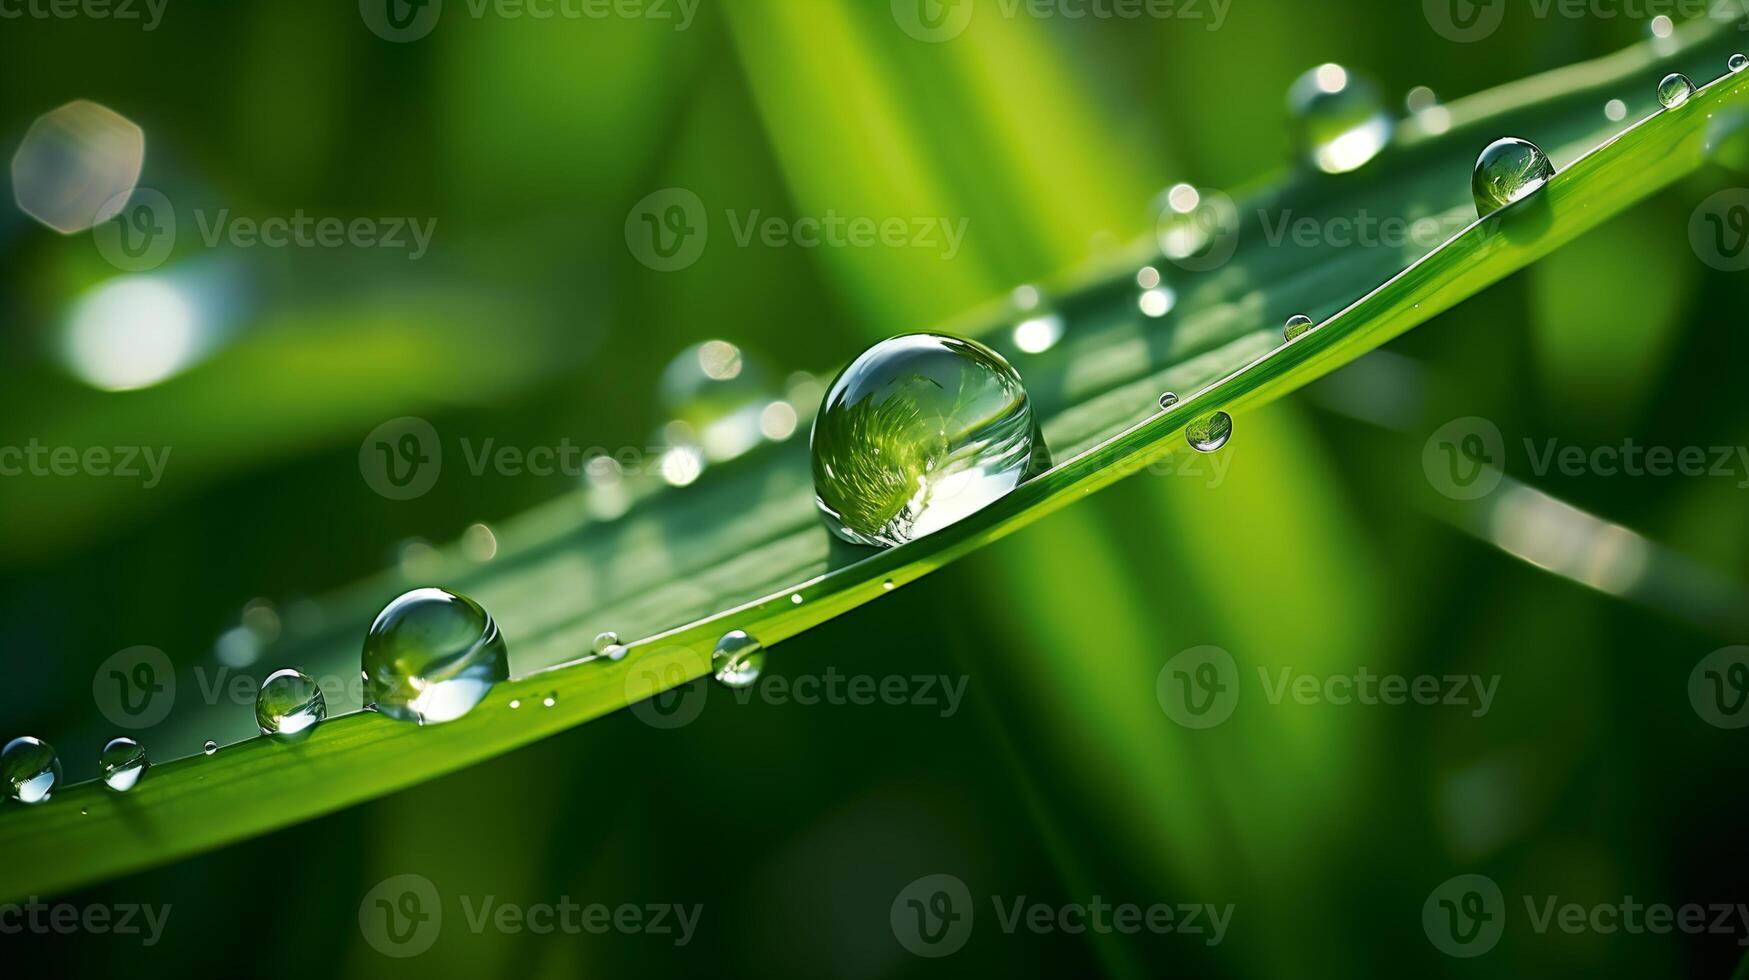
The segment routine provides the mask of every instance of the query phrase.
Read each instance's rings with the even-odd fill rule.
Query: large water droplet
[[[126,792],[132,789],[146,772],[149,764],[144,748],[131,738],[118,737],[107,743],[99,755],[98,764],[100,778],[109,789],[119,792]]]
[[[4,779],[10,796],[20,802],[33,805],[47,801],[61,778],[61,767],[53,746],[33,737],[26,736],[12,739],[0,752],[0,778]]]
[[[733,688],[744,688],[754,683],[760,675],[765,657],[761,644],[744,631],[736,630],[724,635],[717,643],[713,653],[712,661],[715,678],[726,686]]]
[[[1303,315],[1294,315],[1287,320],[1284,330],[1285,339],[1291,341],[1313,329],[1314,322],[1310,317]]]
[[[1472,188],[1479,215],[1484,217],[1503,207],[1521,200],[1543,187],[1556,174],[1553,165],[1545,153],[1532,142],[1516,138],[1503,138],[1489,145],[1479,157],[1473,174]]]
[[[836,378],[826,395],[810,436],[817,505],[835,534],[856,544],[895,546],[945,527],[1001,498],[1028,477],[1048,466],[1048,455],[1020,375],[999,354],[973,341],[932,334],[915,334],[888,339],[867,350]]]
[[[1728,70],[1733,73],[1739,73],[1749,68],[1749,56],[1742,53],[1734,53],[1729,58],[1727,64]]]
[[[706,459],[720,461],[736,458],[762,441],[762,414],[770,399],[766,372],[737,346],[724,340],[710,340],[682,351],[665,368],[658,383],[663,409],[695,436]]]
[[[1233,427],[1232,418],[1226,412],[1217,412],[1192,422],[1186,429],[1186,437],[1191,447],[1200,452],[1211,453],[1221,449],[1231,438]]]
[[[319,685],[308,675],[293,669],[281,669],[264,680],[258,692],[255,709],[258,728],[263,734],[285,741],[300,740],[308,735],[327,714],[325,696]]]
[[[1670,73],[1657,85],[1657,98],[1664,107],[1672,109],[1684,104],[1696,93],[1695,85],[1682,73]]]
[[[1294,82],[1289,92],[1289,108],[1294,122],[1297,150],[1309,164],[1326,173],[1337,174],[1357,170],[1373,159],[1391,140],[1395,123],[1377,86],[1339,65],[1326,63],[1306,73]]]
[[[371,626],[365,640],[361,659],[366,700],[387,716],[420,724],[449,722],[465,715],[498,683],[508,678],[507,647],[494,620],[481,606],[466,596],[440,589],[425,587],[400,596],[383,609]]]

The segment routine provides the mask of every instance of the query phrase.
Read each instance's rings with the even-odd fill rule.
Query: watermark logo
[[[383,423],[366,436],[359,450],[359,468],[365,482],[373,491],[390,500],[403,501],[421,497],[433,488],[442,470],[442,446],[435,428],[425,419],[417,417],[402,417]]]
[[[379,883],[366,894],[360,904],[358,916],[361,933],[368,944],[379,953],[394,958],[410,958],[428,951],[437,939],[442,927],[442,910],[440,897],[435,885],[422,875],[409,873],[391,877]]]
[[[441,14],[443,0],[359,0],[360,17],[371,31],[385,40],[396,43],[405,43],[422,39],[434,29]]]
[[[1733,646],[1714,651],[1699,662],[1689,676],[1688,694],[1691,705],[1698,716],[1709,724],[1722,729],[1733,730],[1749,726],[1749,646]]]
[[[176,700],[176,680],[172,663],[163,650],[141,644],[118,651],[100,664],[93,676],[92,691],[95,704],[105,719],[123,729],[136,731],[157,725],[168,715]]]
[[[1704,200],[1694,211],[1689,224],[1689,241],[1696,255],[1705,264],[1719,271],[1734,272],[1749,269],[1749,189],[1734,188],[1718,192]]]
[[[916,879],[899,892],[890,908],[890,923],[895,937],[906,950],[920,957],[939,958],[958,952],[970,938],[974,920],[974,909],[970,891],[962,880],[950,874],[933,874]]]
[[[927,43],[940,43],[956,39],[967,29],[975,13],[974,0],[891,0],[892,16],[902,31],[914,39]]]
[[[113,196],[99,211],[113,216],[93,226],[92,234],[98,252],[110,264],[125,272],[145,272],[160,266],[171,255],[177,236],[176,216],[170,201],[163,193],[151,188],[141,187]]]
[[[710,670],[710,658],[702,652],[689,648],[655,650],[641,657],[626,669],[623,683],[627,701],[634,716],[653,728],[669,730],[685,727],[697,719],[703,711],[709,689],[707,676]]]
[[[656,271],[671,272],[688,268],[701,257],[709,237],[709,220],[703,201],[696,193],[684,188],[666,188],[646,196],[631,209],[625,224],[625,237],[629,250],[644,265]]]
[[[1466,501],[1479,499],[1493,492],[1503,479],[1505,460],[1504,438],[1499,428],[1490,420],[1479,417],[1465,417],[1448,422],[1433,433],[1424,445],[1422,460],[1424,473],[1430,484],[1440,493],[1455,500]]]
[[[1430,942],[1442,952],[1453,957],[1466,958],[1481,956],[1494,948],[1504,931],[1506,912],[1504,895],[1496,882],[1486,876],[1478,874],[1463,874],[1449,879],[1434,889],[1425,901],[1422,912],[1423,928]]]
[[[1426,19],[1435,32],[1446,39],[1458,43],[1473,43],[1493,35],[1502,24],[1505,13],[1505,0],[1424,0],[1423,6]]]
[[[1232,715],[1239,698],[1238,668],[1234,658],[1224,649],[1214,646],[1200,646],[1180,652],[1164,665],[1157,678],[1156,695],[1165,713],[1179,724],[1191,729],[1206,729],[1220,725]]]

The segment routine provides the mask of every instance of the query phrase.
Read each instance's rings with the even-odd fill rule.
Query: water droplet
[[[791,595],[790,600],[792,604],[799,605],[803,603],[803,598],[799,593]]]
[[[10,797],[22,803],[35,805],[47,801],[61,778],[62,770],[54,748],[37,738],[27,736],[11,739],[0,752],[0,778],[4,778]]]
[[[1406,108],[1412,113],[1421,113],[1433,108],[1438,105],[1438,99],[1434,90],[1427,86],[1421,85],[1413,88],[1408,92],[1405,101]]]
[[[883,583],[883,589],[889,591],[896,587],[893,579],[886,579]]]
[[[604,631],[596,635],[592,644],[592,652],[599,655],[605,653],[610,647],[619,645],[621,641],[619,635],[613,631]]]
[[[215,741],[208,739],[203,746],[203,753],[208,756],[214,755],[218,749],[218,745]]]
[[[876,546],[895,546],[945,527],[1001,498],[1025,479],[1049,466],[1044,443],[1019,374],[1001,355],[973,341],[932,334],[915,334],[888,339],[868,349],[837,377],[827,393],[812,431],[811,454],[817,504],[833,533],[850,542]]]
[[[1336,64],[1324,64],[1306,73],[1293,83],[1288,97],[1298,150],[1308,164],[1326,173],[1337,174],[1355,171],[1373,159],[1389,143],[1394,131],[1394,121],[1377,86]]]
[[[1285,339],[1291,341],[1309,332],[1314,327],[1314,322],[1310,317],[1303,315],[1294,315],[1287,320],[1284,330]]]
[[[1682,73],[1670,73],[1657,85],[1657,96],[1660,103],[1667,109],[1674,109],[1686,103],[1696,93],[1695,85]]]
[[[1224,412],[1217,412],[1192,422],[1186,429],[1186,437],[1191,447],[1200,452],[1211,453],[1221,449],[1231,438],[1233,426],[1231,416]]]
[[[109,789],[119,792],[130,791],[150,767],[144,748],[131,738],[119,737],[108,742],[99,755],[98,764],[100,777]]]
[[[548,708],[556,706],[557,696],[556,692],[550,692],[543,700],[543,705]]]
[[[450,722],[468,713],[498,683],[509,677],[506,643],[493,619],[480,605],[465,596],[438,588],[414,589],[394,600],[375,619],[365,639],[361,660],[366,701],[388,717],[424,724]]]
[[[723,340],[710,340],[681,351],[664,370],[659,381],[660,402],[669,417],[691,428],[707,460],[720,462],[740,456],[760,443],[763,437],[760,418],[771,399],[766,370],[734,344]]]
[[[717,643],[712,656],[715,678],[726,686],[733,688],[744,688],[754,683],[760,675],[765,657],[761,644],[744,631],[736,630],[724,635]]]
[[[257,725],[262,734],[284,741],[296,741],[305,738],[326,716],[327,710],[324,692],[312,677],[294,669],[282,669],[268,676],[262,683],[256,699],[255,709]]]
[[[1741,72],[1749,68],[1749,55],[1741,53],[1734,53],[1728,58],[1727,66],[1730,72],[1735,73]]]
[[[1159,401],[1159,405],[1162,411],[1169,410],[1175,406],[1180,400],[1178,395],[1170,390],[1161,394]]]
[[[1625,120],[1628,110],[1627,104],[1622,99],[1611,99],[1606,104],[1604,110],[1607,119],[1617,122]]]
[[[517,710],[521,707],[521,703],[520,699],[512,699],[509,703],[509,707],[513,710]]]
[[[1484,217],[1503,207],[1523,199],[1543,187],[1556,174],[1553,164],[1542,150],[1530,141],[1514,138],[1503,138],[1489,145],[1479,157],[1473,174],[1472,188],[1479,215]]]

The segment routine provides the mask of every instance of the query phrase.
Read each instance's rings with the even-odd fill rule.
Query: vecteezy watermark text
[[[0,0],[0,20],[68,20],[81,19],[138,22],[144,32],[154,31],[161,22],[169,0]]]
[[[154,489],[161,482],[172,447],[130,446],[95,446],[82,448],[66,445],[49,446],[33,438],[23,445],[0,446],[0,478],[35,477],[70,477],[83,476],[140,480],[142,489]]]
[[[1579,901],[1556,894],[1534,895],[1520,895],[1526,922],[1534,934],[1665,935],[1672,934],[1732,936],[1737,946],[1749,946],[1749,905],[1742,903],[1683,903],[1645,902],[1631,895],[1600,901]],[[1452,957],[1469,958],[1484,955],[1497,945],[1507,926],[1511,907],[1497,882],[1482,874],[1462,874],[1441,883],[1429,895],[1422,908],[1423,930],[1434,947]]]
[[[464,0],[465,15],[476,21],[490,17],[503,20],[582,21],[631,20],[666,26],[676,32],[684,32],[692,26],[701,0]],[[360,17],[371,31],[385,40],[398,43],[417,41],[431,33],[441,16],[444,0],[359,0]]]
[[[991,12],[1005,19],[1031,18],[1041,20],[1086,21],[1111,21],[1170,20],[1199,23],[1208,31],[1217,31],[1225,24],[1233,0],[890,0],[892,16],[900,29],[916,40],[932,43],[951,41],[964,33],[978,12]]]
[[[1743,17],[1749,9],[1742,0],[1423,0],[1424,15],[1435,32],[1448,40],[1460,43],[1473,43],[1490,37],[1500,28],[1509,10],[1536,20],[1563,19],[1626,20],[1662,24],[1662,36],[1667,36],[1673,21],[1711,17],[1725,21]]]
[[[1529,471],[1540,478],[1555,474],[1567,477],[1588,476],[1637,479],[1698,478],[1728,478],[1740,489],[1749,489],[1749,446],[1647,445],[1626,437],[1618,444],[1579,446],[1552,437],[1543,439],[1525,438],[1521,444]],[[1467,417],[1450,421],[1431,434],[1423,448],[1423,473],[1439,493],[1457,500],[1476,500],[1495,491],[1508,469],[1505,437],[1491,419]]]
[[[25,903],[0,904],[0,935],[108,935],[138,937],[143,947],[156,947],[162,936],[173,906],[131,903],[95,904],[82,907],[67,903],[47,904],[32,895]]]

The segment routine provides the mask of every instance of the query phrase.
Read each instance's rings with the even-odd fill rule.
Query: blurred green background
[[[1661,195],[1321,386],[1240,420],[1224,477],[1142,475],[774,651],[774,675],[943,676],[966,685],[961,706],[739,704],[715,691],[697,722],[668,732],[626,711],[498,760],[308,824],[65,898],[173,905],[158,947],[117,936],[11,937],[81,975],[236,968],[260,976],[744,974],[785,975],[1729,975],[1749,935],[1533,934],[1520,897],[1683,904],[1745,901],[1739,734],[1707,724],[1688,704],[1689,673],[1712,650],[1744,641],[1682,614],[1688,579],[1665,582],[1666,600],[1636,605],[1540,569],[1450,525],[1422,470],[1423,441],[1447,418],[1486,416],[1516,444],[1738,446],[1749,436],[1739,385],[1745,280],[1697,261],[1686,234],[1696,204],[1739,178],[1717,169]],[[83,478],[0,478],[0,735],[37,734],[61,746],[72,778],[94,775],[92,671],[116,650],[149,643],[183,666],[214,664],[252,601],[286,631],[323,595],[579,489],[569,476],[449,479],[413,501],[386,501],[359,478],[359,442],[385,420],[416,414],[449,432],[516,445],[646,446],[665,420],[657,378],[683,348],[724,337],[778,378],[828,373],[880,337],[939,324],[1148,235],[1153,196],[1177,180],[1230,189],[1282,170],[1290,159],[1283,93],[1306,68],[1334,60],[1373,76],[1396,105],[1418,84],[1451,99],[1642,41],[1645,18],[1509,18],[1504,30],[1472,46],[1441,40],[1417,3],[1234,1],[1223,19],[1069,19],[980,15],[951,43],[919,43],[875,0],[706,0],[685,27],[651,17],[475,17],[453,0],[429,37],[393,44],[368,30],[354,4],[169,3],[154,31],[119,20],[0,21],[0,133],[13,148],[36,116],[79,97],[109,106],[146,131],[144,185],[215,212],[435,219],[431,250],[204,248],[191,228],[157,275],[201,307],[205,351],[139,391],[101,391],[63,351],[77,304],[118,276],[85,235],[57,236],[9,206],[0,215],[0,444],[172,446],[162,484]],[[455,895],[505,901],[703,904],[696,938],[471,933],[453,903],[435,949],[406,962],[383,958],[360,937],[358,902],[381,879],[413,870]],[[627,211],[665,187],[689,188],[717,212],[966,219],[963,249],[738,247],[721,223],[699,261],[678,273],[652,271],[626,247]],[[1742,480],[1555,475],[1537,488],[1641,534],[1733,584],[1749,562]],[[1267,704],[1253,680],[1257,665],[1319,673],[1474,674],[1500,678],[1493,709],[1478,719],[1463,707]],[[990,900],[1233,904],[1226,936],[1002,933]],[[1512,917],[1498,948],[1475,962],[1442,956],[1422,932],[1422,904],[1437,884],[1472,871],[1500,882]],[[1168,658],[1205,643],[1231,651],[1248,686],[1231,722],[1194,732],[1161,711],[1154,682]],[[931,873],[962,878],[979,906],[971,941],[947,959],[917,958],[897,942],[888,911],[903,887]],[[1409,402],[1399,433],[1354,418],[1355,391]]]

